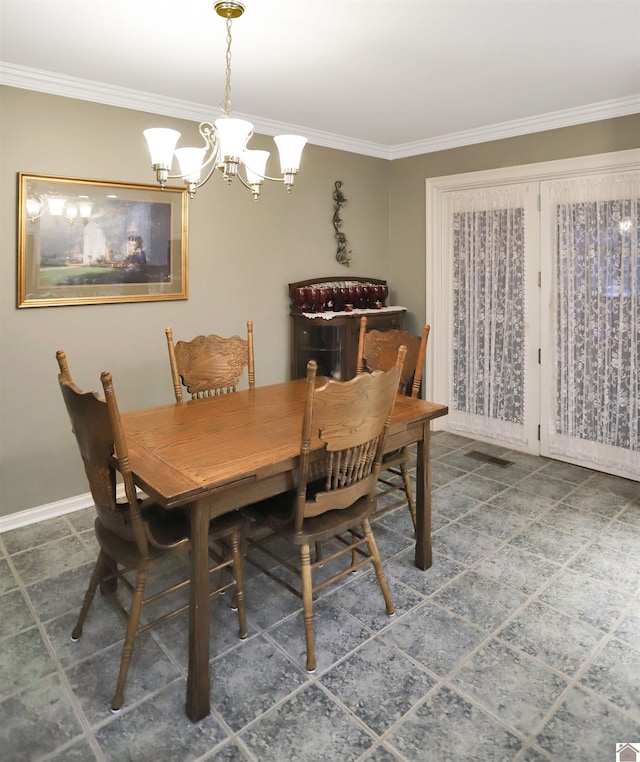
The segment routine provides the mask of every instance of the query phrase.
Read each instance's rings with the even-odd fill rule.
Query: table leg
[[[193,503],[190,510],[191,532],[191,552],[190,556],[191,572],[189,620],[188,671],[187,683],[186,714],[194,723],[210,713],[209,648],[210,624],[210,610],[208,565],[209,511],[207,499]]]
[[[431,527],[431,479],[430,456],[430,421],[423,423],[423,434],[421,440],[417,444],[416,493],[416,536],[415,565],[424,571],[432,566]]]

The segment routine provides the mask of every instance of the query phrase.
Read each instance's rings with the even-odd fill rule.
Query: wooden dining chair
[[[404,330],[393,330],[382,332],[376,330],[366,331],[367,319],[364,315],[360,322],[357,363],[357,373],[361,374],[375,370],[387,370],[392,367],[399,346],[403,345],[408,348],[398,390],[399,394],[417,398],[420,392],[425,357],[430,329],[429,324],[424,325],[422,336],[413,336]],[[383,488],[379,493],[379,498],[385,498],[395,492],[400,492],[401,496],[394,500],[385,500],[377,512],[376,517],[388,512],[407,502],[414,528],[416,530],[416,506],[408,470],[410,450],[406,447],[388,454],[384,457],[379,481]]]
[[[369,520],[376,507],[375,489],[381,465],[385,438],[390,422],[406,349],[402,347],[397,354],[397,364],[389,371],[360,376],[345,382],[327,380],[316,386],[317,363],[312,360],[307,365],[306,392],[296,490],[265,501],[247,510],[256,522],[256,539],[249,534],[247,560],[302,599],[306,642],[306,669],[312,673],[316,667],[313,613],[313,596],[320,589],[369,563],[373,564],[388,615],[395,612]],[[301,584],[297,587],[261,561],[262,553],[298,575]],[[299,548],[299,564],[292,563],[288,557],[278,552],[271,540],[277,537]],[[311,562],[311,546],[332,539],[337,547],[329,556]],[[348,553],[351,560],[347,567],[328,575],[328,565]],[[322,582],[313,583],[313,572],[320,566],[325,566]],[[262,522],[266,522],[269,532],[260,535]]]
[[[248,385],[252,390],[255,386],[255,376],[253,334],[253,323],[250,319],[247,323],[247,339],[236,336],[224,338],[214,334],[198,336],[189,341],[179,341],[174,345],[172,328],[165,328],[175,396],[177,402],[183,401],[183,385],[187,390],[193,399],[236,391],[245,369],[247,367]]]
[[[97,588],[110,597],[116,608],[126,618],[127,624],[116,688],[111,704],[112,711],[118,711],[124,702],[124,688],[136,637],[187,610],[188,603],[141,625],[140,620],[143,606],[189,586],[189,575],[179,582],[144,598],[148,573],[175,555],[187,558],[191,547],[189,516],[180,509],[166,510],[149,499],[141,500],[137,495],[129,462],[126,439],[122,427],[111,374],[105,371],[101,375],[105,401],[94,392],[84,393],[73,383],[64,351],[57,351],[59,384],[83,462],[97,514],[94,527],[100,549],[77,622],[72,633],[72,641],[79,639]],[[217,580],[223,572],[222,584],[209,592],[211,596],[229,589],[234,591],[233,607],[237,607],[240,639],[247,636],[243,589],[243,563],[240,551],[244,518],[238,511],[210,522],[209,534],[212,565],[209,571]],[[116,498],[116,471],[114,460],[123,479],[126,501],[118,502]],[[119,582],[131,594],[128,610],[115,595]],[[131,584],[125,575],[128,570],[136,573],[135,584]]]

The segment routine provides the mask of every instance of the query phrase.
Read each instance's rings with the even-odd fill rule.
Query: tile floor
[[[107,602],[97,596],[80,640],[72,644],[69,637],[96,553],[90,510],[0,534],[0,760],[179,762],[183,760],[325,761],[462,760],[473,762],[615,761],[616,743],[640,741],[640,484],[565,464],[495,448],[443,432],[433,437],[434,565],[425,573],[413,567],[412,528],[404,506],[378,520],[375,529],[398,614],[389,619],[371,573],[362,573],[327,591],[315,606],[318,671],[311,676],[304,671],[304,638],[299,600],[247,565],[248,640],[237,640],[237,617],[220,597],[212,610],[212,714],[194,726],[185,717],[186,623],[182,617],[165,624],[137,641],[121,713],[109,712],[124,628]],[[486,464],[465,454],[480,449],[513,461],[507,468]]]

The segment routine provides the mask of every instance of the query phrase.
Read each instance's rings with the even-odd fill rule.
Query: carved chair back
[[[236,391],[245,368],[247,368],[249,388],[255,388],[255,375],[253,341],[253,323],[250,319],[247,323],[247,339],[236,336],[225,338],[212,334],[207,336],[201,335],[190,341],[179,341],[175,345],[171,328],[165,328],[176,402],[182,402],[184,385],[192,399],[208,396],[212,396]]]
[[[56,355],[60,370],[58,378],[60,387],[81,456],[100,523],[107,529],[127,541],[134,541],[142,558],[148,555],[147,536],[141,519],[134,485],[128,459],[128,454],[110,373],[103,373],[101,377],[106,400],[102,400],[95,392],[84,392],[72,382],[65,353],[59,350]],[[117,452],[118,469],[122,475],[127,499],[127,503],[118,503],[116,499],[116,472],[112,458]]]
[[[367,318],[362,316],[360,323],[357,364],[357,374],[379,370],[388,370],[393,367],[399,346],[404,345],[408,349],[398,388],[399,393],[403,395],[410,394],[412,398],[417,398],[420,390],[430,326],[425,325],[421,336],[413,336],[406,331],[400,330],[393,330],[381,332],[376,330],[366,331]]]
[[[296,531],[301,531],[304,520],[331,511],[348,508],[365,495],[372,501],[381,465],[385,438],[392,414],[406,351],[405,346],[397,350],[395,364],[390,370],[361,375],[345,382],[330,380],[316,389],[317,364],[311,360],[308,365],[299,472],[294,519]],[[311,440],[317,436],[324,445],[323,476],[320,480],[311,481],[317,473],[317,462],[310,463]]]

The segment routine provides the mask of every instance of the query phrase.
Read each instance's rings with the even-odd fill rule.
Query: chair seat
[[[301,531],[296,532],[291,521],[292,510],[296,497],[295,492],[291,491],[252,506],[248,513],[257,523],[266,523],[269,528],[291,544],[300,545],[325,541],[335,535],[343,532],[360,523],[375,512],[376,502],[366,497],[361,498],[348,508],[330,511],[315,517],[305,519]]]

